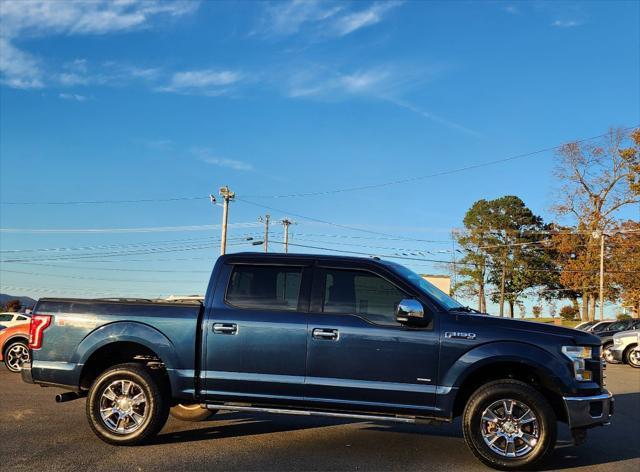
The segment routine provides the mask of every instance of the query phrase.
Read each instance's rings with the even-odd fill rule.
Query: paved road
[[[138,447],[114,447],[99,441],[90,430],[85,419],[83,399],[56,405],[53,397],[59,390],[23,384],[18,376],[0,367],[0,463],[5,471],[104,470],[144,471],[149,470],[378,470],[412,471],[417,470],[489,470],[474,459],[462,439],[459,423],[446,426],[391,425],[382,423],[339,421],[329,419],[228,413],[216,415],[209,421],[192,424],[170,419],[154,444]],[[559,443],[548,470],[627,471],[640,469],[640,370],[617,364],[608,368],[608,386],[616,395],[616,414],[610,427],[591,430],[587,443],[580,447],[570,446],[568,429],[561,428]]]

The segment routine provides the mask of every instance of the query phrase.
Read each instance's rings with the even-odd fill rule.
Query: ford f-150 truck
[[[197,419],[220,410],[316,415],[371,421],[418,422],[450,422],[461,415],[464,437],[472,452],[485,464],[502,469],[519,469],[544,460],[554,449],[558,421],[569,423],[576,443],[584,440],[587,428],[609,423],[613,410],[613,396],[604,389],[600,339],[586,332],[538,323],[492,317],[467,308],[403,266],[382,260],[332,256],[241,253],[221,256],[215,264],[204,303],[165,303],[137,300],[40,299],[34,310],[30,332],[31,362],[23,365],[22,376],[26,382],[62,387],[69,391],[57,396],[58,402],[86,396],[86,416],[97,437],[111,444],[134,445],[150,439],[162,429],[171,408],[179,418]]]

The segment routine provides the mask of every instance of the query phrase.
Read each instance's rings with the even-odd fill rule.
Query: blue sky
[[[553,179],[553,152],[463,172],[362,191],[278,199],[263,196],[318,192],[431,174],[530,152],[640,123],[640,4],[636,2],[139,2],[134,0],[108,3],[4,2],[0,3],[0,198],[2,202],[35,202],[200,198],[167,202],[78,205],[0,205],[0,244],[3,251],[55,248],[66,250],[10,253],[44,265],[2,262],[2,292],[34,295],[159,295],[202,292],[217,250],[207,238],[219,238],[218,224],[222,212],[205,198],[226,183],[242,198],[231,205],[232,238],[257,237],[262,228],[254,223],[266,210],[243,200],[284,210],[270,210],[273,219],[293,216],[292,243],[395,255],[405,249],[431,251],[426,258],[450,259],[450,229],[460,226],[465,211],[476,199],[515,194],[548,220],[558,183]],[[442,272],[442,267],[424,261],[406,264],[422,272]],[[11,232],[7,229],[82,229],[75,232]],[[301,215],[361,229],[356,231],[294,216]],[[252,249],[248,243],[235,238],[232,250]],[[69,254],[98,254],[102,256],[68,259]],[[281,240],[281,227],[273,227],[272,239]],[[619,216],[637,218],[637,207]],[[156,228],[145,232],[121,231],[130,228]]]

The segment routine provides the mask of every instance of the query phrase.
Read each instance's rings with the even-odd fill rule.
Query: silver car
[[[626,363],[635,368],[640,368],[640,330],[635,330],[623,331],[615,334],[613,337],[613,345],[610,349],[611,355],[616,361]]]

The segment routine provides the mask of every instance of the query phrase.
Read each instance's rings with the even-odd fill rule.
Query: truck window
[[[0,314],[0,322],[5,321],[12,321],[13,317],[13,315],[9,314]]]
[[[323,306],[323,312],[327,313],[348,314],[356,314],[376,324],[399,326],[394,316],[396,307],[402,299],[406,298],[406,294],[385,279],[369,272],[334,269],[328,269],[326,273]]]
[[[301,282],[302,268],[298,267],[256,266],[245,266],[239,265],[234,267],[226,293],[226,301],[235,306],[243,308],[262,308],[274,310],[297,310]]]

